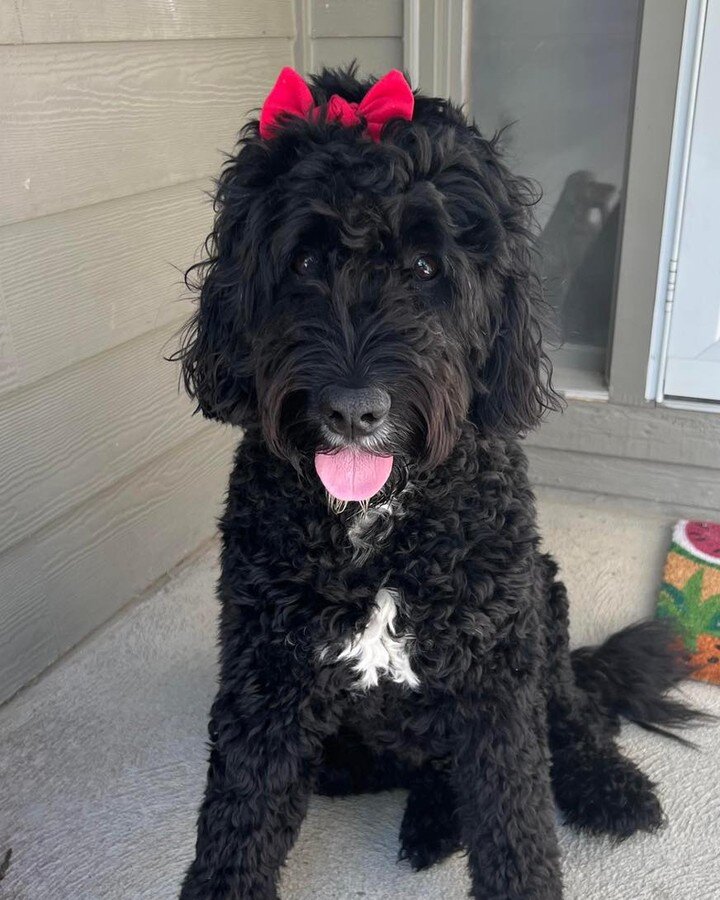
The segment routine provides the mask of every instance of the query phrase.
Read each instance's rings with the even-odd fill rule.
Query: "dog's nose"
[[[368,436],[376,432],[386,419],[391,405],[390,395],[382,388],[369,388],[355,389],[336,386],[329,386],[323,390],[320,396],[320,408],[324,423],[332,432],[348,440],[363,436]]]

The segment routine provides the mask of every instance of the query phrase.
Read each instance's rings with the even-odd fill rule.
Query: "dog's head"
[[[531,259],[530,208],[535,198],[527,182],[512,175],[500,161],[496,140],[486,140],[450,102],[415,95],[412,119],[391,118],[373,140],[366,121],[342,122],[332,110],[342,97],[355,110],[373,83],[359,81],[351,71],[325,71],[310,82],[315,109],[302,116],[279,116],[270,135],[255,120],[245,127],[236,154],[228,161],[218,183],[215,227],[207,243],[208,259],[192,270],[200,289],[199,308],[186,330],[181,355],[186,386],[206,416],[260,431],[271,451],[308,472],[314,465],[330,493],[343,499],[363,499],[381,488],[389,474],[436,467],[451,453],[462,427],[468,420],[484,433],[517,434],[533,427],[545,409],[555,404],[542,347],[539,318],[542,302]]]

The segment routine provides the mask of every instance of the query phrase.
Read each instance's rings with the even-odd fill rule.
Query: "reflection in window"
[[[542,230],[540,241],[547,297],[556,310],[558,329],[565,351],[579,368],[603,368],[611,314],[639,19],[640,0],[474,0],[471,45],[471,111],[485,134],[511,124],[504,140],[510,166],[518,173],[529,176],[540,184],[544,195],[535,212]]]

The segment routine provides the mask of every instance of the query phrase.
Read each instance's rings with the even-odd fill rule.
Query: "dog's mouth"
[[[364,501],[370,499],[382,489],[390,477],[393,465],[393,456],[375,454],[355,446],[348,446],[337,450],[315,453],[315,469],[323,485],[331,496],[341,501]]]

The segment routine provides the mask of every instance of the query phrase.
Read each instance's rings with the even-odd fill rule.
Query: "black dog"
[[[277,113],[264,132],[251,121],[219,180],[208,260],[199,267],[200,301],[180,352],[186,385],[206,416],[243,427],[222,524],[220,687],[211,716],[209,777],[198,825],[197,855],[186,876],[181,898],[276,898],[278,873],[301,825],[312,790],[335,795],[405,786],[410,792],[400,834],[401,854],[417,870],[466,848],[474,898],[541,900],[562,896],[553,803],[573,826],[621,838],[662,825],[663,815],[651,783],[614,745],[620,715],[654,728],[682,724],[693,712],[663,695],[684,671],[662,625],[649,623],[619,633],[598,649],[568,650],[568,603],[552,559],[539,553],[535,509],[519,438],[556,402],[541,344],[541,293],[532,267],[530,186],[504,168],[495,140],[486,140],[449,101],[415,95],[413,112],[390,117],[373,135],[361,101],[373,82],[359,82],[351,70],[317,75],[297,115]]]

